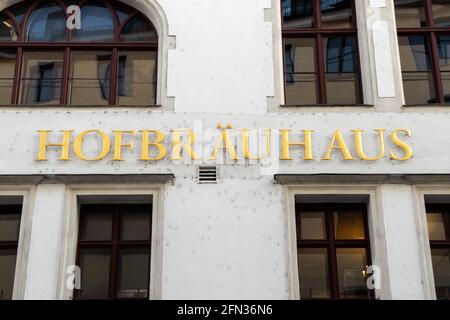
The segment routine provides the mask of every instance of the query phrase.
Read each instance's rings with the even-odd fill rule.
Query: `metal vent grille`
[[[218,183],[218,170],[217,166],[199,166],[198,169],[198,183],[201,184],[214,184]]]

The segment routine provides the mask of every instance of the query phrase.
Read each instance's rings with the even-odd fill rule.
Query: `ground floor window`
[[[75,292],[75,299],[149,299],[151,245],[152,215],[152,204],[81,204],[80,211],[79,238],[78,242],[77,263],[81,270],[81,289]]]
[[[296,203],[296,220],[298,269],[301,299],[370,299],[373,293],[368,289],[366,282],[366,269],[371,263],[371,259],[366,204],[342,204],[322,203],[316,204]]]
[[[0,300],[11,300],[13,296],[14,282],[19,238],[22,207],[21,205],[0,205]]]
[[[450,299],[450,204],[427,204],[427,216],[428,232],[430,240],[431,252],[436,292],[437,299]]]

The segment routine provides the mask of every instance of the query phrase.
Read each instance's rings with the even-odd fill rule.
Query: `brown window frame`
[[[296,203],[295,207],[296,217],[297,251],[300,249],[327,249],[328,255],[328,275],[330,290],[330,299],[334,300],[341,299],[346,299],[340,297],[339,288],[339,283],[337,259],[337,254],[336,250],[342,248],[351,248],[366,249],[367,263],[369,267],[372,263],[370,243],[369,225],[367,211],[367,204],[326,203]],[[360,210],[363,214],[365,240],[339,240],[335,239],[334,220],[334,212],[337,210]],[[301,220],[299,216],[302,211],[320,211],[325,213],[326,235],[326,240],[302,240],[298,235],[301,229]],[[371,300],[375,298],[373,290],[368,290],[368,299]]]
[[[439,54],[437,38],[437,34],[450,34],[450,28],[443,28],[435,27],[433,13],[433,5],[432,0],[422,0],[425,13],[426,27],[414,28],[397,28],[397,32],[398,36],[411,36],[418,35],[425,36],[429,43],[429,49],[431,69],[436,99],[436,104],[449,104],[445,101],[442,78],[441,75]],[[395,3],[394,5],[394,11],[395,9]]]
[[[362,81],[359,49],[358,32],[356,14],[355,0],[351,0],[352,10],[352,19],[353,27],[344,29],[321,28],[322,14],[319,0],[313,0],[313,24],[312,28],[290,29],[284,29],[284,23],[283,0],[281,0],[281,5],[282,32],[283,52],[283,78],[285,97],[286,95],[286,75],[285,60],[284,39],[289,38],[309,38],[315,39],[315,63],[317,67],[316,92],[316,105],[327,105],[326,74],[324,50],[322,41],[324,37],[335,36],[353,36],[355,39],[355,60],[356,68],[355,72],[356,80],[356,106],[363,103]],[[292,7],[296,6],[296,0],[292,0]]]
[[[444,203],[429,203],[427,204],[426,205],[426,214],[430,213],[434,213],[434,212],[443,214],[450,215],[450,203],[442,204]],[[446,240],[431,240],[430,238],[430,249],[444,249],[450,250],[450,239]],[[448,299],[450,300],[450,293],[449,291],[447,298]]]
[[[132,42],[120,42],[120,36],[123,29],[131,19],[141,12],[125,4],[110,0],[98,0],[106,5],[112,14],[114,21],[114,41],[108,42],[71,42],[72,34],[72,30],[67,30],[67,35],[66,42],[26,42],[24,29],[32,12],[43,0],[36,1],[23,1],[24,5],[29,2],[31,4],[25,13],[20,25],[12,12],[8,10],[18,4],[16,4],[0,12],[7,15],[13,22],[18,34],[18,41],[14,41],[0,42],[0,48],[6,50],[16,50],[16,61],[12,94],[11,101],[11,105],[20,105],[20,91],[24,52],[27,51],[60,51],[64,54],[62,79],[59,105],[67,105],[69,100],[69,77],[72,60],[72,51],[78,50],[95,51],[107,50],[111,51],[111,67],[109,101],[108,106],[117,106],[117,99],[119,74],[119,51],[152,51],[156,52],[156,65],[155,72],[158,73],[158,41]],[[127,19],[121,23],[114,6],[124,6],[133,9]],[[64,10],[67,19],[68,17],[66,4],[60,0],[55,0]],[[156,98],[157,85],[154,85],[155,101],[149,101],[148,105],[153,105],[157,103]],[[81,8],[88,0],[82,0],[79,5]]]
[[[112,233],[111,240],[81,240],[81,234],[85,220],[85,215],[82,211],[83,204],[80,208],[80,212],[77,247],[76,262],[76,266],[81,266],[81,249],[111,248],[110,269],[109,279],[108,300],[117,300],[117,292],[119,276],[119,262],[118,258],[120,249],[125,248],[138,248],[140,249],[145,248],[149,250],[149,260],[148,275],[150,280],[151,263],[152,241],[153,208],[152,204],[139,204],[142,205],[148,205],[151,209],[150,216],[150,240],[120,240],[121,215],[124,214],[122,210],[131,204],[94,204],[89,207],[99,206],[103,209],[108,208],[113,212],[112,227]],[[74,289],[74,293],[73,296],[75,300],[81,300],[81,293],[83,289],[78,290]],[[150,299],[150,282],[149,280],[148,289],[148,297],[144,299]],[[141,299],[119,299],[122,300],[143,300]]]
[[[17,254],[19,242],[18,238],[17,241],[0,241],[0,251],[7,250],[16,250],[16,261],[17,259]],[[7,215],[12,213],[9,211],[16,210],[17,210],[17,215],[18,213],[21,217],[20,219],[22,218],[22,205],[0,205],[0,214],[5,214],[5,210]],[[0,301],[4,300],[3,295],[3,291],[1,291],[0,294]],[[19,237],[20,235],[20,230],[19,232]]]

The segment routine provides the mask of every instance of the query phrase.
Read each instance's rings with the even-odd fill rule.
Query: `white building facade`
[[[140,298],[161,299],[296,299],[335,298],[427,299],[450,298],[450,112],[450,3],[446,1],[360,0],[356,1],[204,0],[140,0],[75,3],[82,10],[67,11],[68,2],[58,3],[64,14],[54,11],[52,2],[0,0],[0,39],[2,91],[0,114],[0,285],[4,299]],[[101,39],[108,27],[96,29],[97,24],[108,24],[99,7],[114,11],[114,32],[122,32],[119,38]],[[130,58],[136,52],[152,52],[152,59],[136,58],[131,72],[122,56]],[[155,29],[150,31],[142,20],[128,28],[127,23],[142,14]],[[64,21],[80,17],[80,26],[71,28]],[[88,61],[77,76],[76,61]],[[150,67],[153,79],[145,80]]]

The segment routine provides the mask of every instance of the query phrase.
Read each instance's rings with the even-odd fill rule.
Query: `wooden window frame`
[[[352,36],[355,40],[355,68],[356,86],[355,91],[356,101],[355,106],[363,103],[362,81],[361,72],[358,35],[355,0],[351,0],[352,10],[352,21],[353,25],[351,28],[341,29],[324,28],[321,26],[322,22],[322,15],[320,5],[320,0],[313,0],[313,24],[312,28],[290,29],[284,29],[284,15],[283,0],[281,0],[281,8],[283,52],[283,79],[285,96],[286,98],[286,77],[284,40],[288,38],[309,38],[315,39],[315,49],[316,81],[316,105],[328,105],[326,85],[326,67],[323,44],[323,38],[334,36]],[[296,0],[292,0],[292,7],[296,6]]]
[[[430,62],[436,100],[436,104],[446,104],[444,95],[443,84],[441,75],[439,54],[437,37],[442,34],[446,35],[450,34],[450,28],[440,28],[435,26],[433,14],[433,5],[432,0],[422,0],[425,14],[426,27],[412,28],[397,28],[397,32],[398,36],[425,36],[429,46]]]
[[[115,9],[115,3],[110,0],[99,0],[111,11],[114,21],[114,41],[108,42],[71,42],[72,35],[72,31],[68,29],[66,42],[26,42],[24,29],[32,12],[43,0],[32,1],[25,14],[20,25],[14,16],[9,10],[11,6],[0,12],[5,14],[12,20],[18,33],[18,41],[14,41],[0,42],[0,47],[3,50],[9,50],[16,51],[16,61],[11,101],[11,105],[21,105],[20,98],[22,71],[24,60],[24,52],[29,51],[60,51],[64,53],[62,82],[61,84],[59,105],[68,105],[69,97],[69,91],[70,70],[72,62],[72,52],[76,50],[93,51],[109,50],[111,53],[111,74],[108,106],[117,106],[119,55],[119,51],[152,51],[156,52],[155,68],[156,75],[158,72],[158,41],[134,42],[120,42],[120,35],[123,29],[131,19],[141,12],[120,2],[120,6],[126,6],[132,10],[132,13],[121,23],[118,15]],[[154,84],[154,101],[149,101],[148,105],[156,105],[157,96],[157,83]],[[62,8],[66,13],[67,6],[60,0],[55,0]],[[84,0],[79,3],[80,7],[88,1]],[[154,27],[156,34],[158,30]]]
[[[148,249],[149,260],[148,273],[149,282],[147,289],[147,296],[144,300],[148,300],[150,296],[150,280],[151,262],[152,240],[153,207],[152,204],[136,204],[139,205],[147,205],[151,208],[150,217],[150,240],[120,240],[121,215],[124,214],[124,210],[129,205],[134,205],[132,204],[102,204],[98,204],[88,205],[91,206],[98,206],[102,208],[106,208],[111,209],[112,215],[112,231],[111,240],[81,240],[81,234],[85,221],[86,214],[83,213],[80,206],[80,221],[78,231],[78,237],[76,259],[76,265],[81,266],[81,258],[80,254],[82,249],[91,249],[106,248],[111,249],[109,282],[108,295],[108,299],[113,300],[117,300],[117,291],[119,279],[119,253],[122,248],[143,249]],[[80,290],[74,290],[74,299],[77,300],[83,299],[80,295],[82,289]],[[128,299],[120,298],[120,300],[141,300],[143,299]]]
[[[297,224],[296,227],[298,236],[299,230],[297,228],[301,228],[301,219],[299,219],[300,213],[304,211],[320,211],[325,213],[326,240],[303,240],[297,236],[297,252],[300,249],[327,249],[328,255],[328,283],[330,290],[330,299],[346,299],[340,297],[339,288],[339,282],[337,260],[337,254],[336,250],[342,248],[357,248],[366,250],[367,264],[368,266],[372,265],[369,226],[367,210],[367,204],[324,203],[311,204],[309,203],[295,203],[295,212]],[[339,240],[335,239],[334,222],[334,212],[337,210],[360,210],[363,214],[365,240]],[[374,299],[375,296],[373,290],[368,290],[368,299]]]

